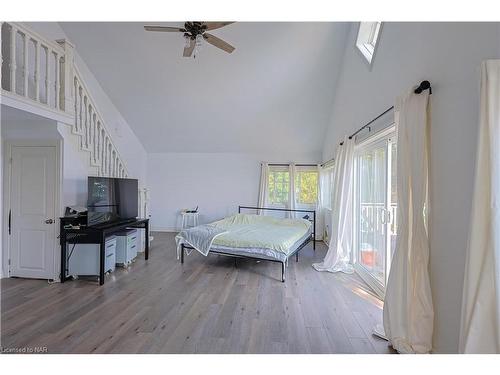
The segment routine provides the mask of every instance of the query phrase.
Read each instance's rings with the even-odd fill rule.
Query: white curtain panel
[[[353,178],[354,156],[354,139],[350,139],[346,136],[342,146],[338,146],[335,158],[336,162],[334,170],[333,184],[335,188],[333,192],[333,208],[331,222],[331,235],[328,252],[322,263],[316,263],[312,266],[318,271],[353,273],[353,267],[351,262],[352,242],[353,214]]]
[[[267,162],[262,162],[261,165],[261,170],[260,181],[259,192],[258,207],[266,207],[267,201],[267,195],[269,175],[269,166]],[[265,213],[265,211],[259,210],[258,213],[260,215]]]
[[[325,175],[324,171],[321,165],[317,165],[318,175],[318,198],[317,203],[315,208],[316,212],[316,218],[318,226],[317,228],[316,239],[320,240],[323,239],[324,227],[324,214],[325,210],[324,205],[324,199],[323,195],[324,193]]]
[[[296,168],[295,163],[290,163],[289,166],[289,176],[290,182],[289,189],[289,197],[288,208],[291,209],[296,209],[296,188],[295,184]],[[294,218],[296,217],[296,213],[294,212],[288,212],[288,217],[290,218]]]
[[[500,353],[500,60],[489,60],[482,63],[481,76],[480,113],[478,147],[477,151],[473,201],[464,284],[459,352],[464,353]]]
[[[385,335],[397,351],[403,353],[429,353],[432,348],[433,320],[433,307],[428,267],[429,263],[429,248],[427,231],[423,210],[429,212],[427,199],[428,179],[428,135],[429,119],[428,114],[429,92],[425,91],[417,95],[412,90],[396,100],[395,115],[398,135],[397,144],[397,179],[398,225],[397,242],[386,289],[383,314]]]

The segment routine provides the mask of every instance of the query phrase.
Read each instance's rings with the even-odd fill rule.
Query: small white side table
[[[198,226],[198,224],[199,212],[191,213],[185,212],[181,212],[182,218],[182,229],[185,229],[191,227]]]

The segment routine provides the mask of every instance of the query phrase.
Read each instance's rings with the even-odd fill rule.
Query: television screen
[[[88,199],[87,203],[88,213],[88,225],[90,226],[110,222],[124,221],[134,219],[138,216],[138,180],[134,179],[98,177],[88,177]]]

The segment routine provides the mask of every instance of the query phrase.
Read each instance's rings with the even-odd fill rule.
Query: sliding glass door
[[[396,178],[395,174],[396,168],[396,149],[394,132],[386,132],[357,146],[355,162],[356,171],[355,178],[355,236],[354,240],[355,246],[355,268],[365,281],[370,284],[378,294],[383,295],[387,279],[396,237]]]

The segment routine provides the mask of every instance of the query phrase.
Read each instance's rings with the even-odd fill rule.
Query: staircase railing
[[[89,153],[90,165],[97,169],[97,176],[124,177],[128,175],[125,165],[99,112],[96,103],[92,98],[82,79],[74,62],[73,45],[65,40],[49,41],[35,32],[18,23],[1,22],[1,48],[0,52],[1,74],[1,88],[2,95],[8,95],[43,108],[64,113],[72,118],[72,133],[78,136],[80,149]]]
[[[79,135],[80,141],[80,148],[89,152],[91,165],[98,168],[98,176],[123,177],[127,177],[128,173],[115,145],[114,145],[111,137],[105,126],[101,116],[96,105],[76,68],[73,83],[74,81],[74,116],[73,133]]]

